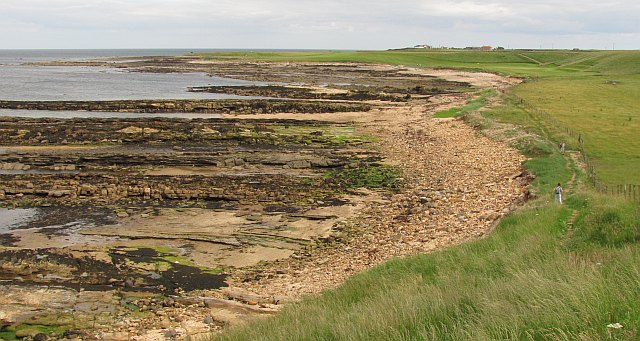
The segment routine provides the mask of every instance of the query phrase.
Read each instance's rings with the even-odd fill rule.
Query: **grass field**
[[[562,124],[581,132],[585,140],[585,146],[587,153],[594,161],[600,180],[610,184],[640,183],[640,76],[620,75],[603,75],[590,77],[570,77],[550,79],[529,82],[516,88],[514,93],[543,110],[548,112]],[[568,141],[569,145],[577,149],[576,141]]]
[[[560,130],[524,109],[518,99],[523,98],[534,107],[547,111],[558,121],[584,133],[587,151],[596,159],[600,174],[608,181],[640,182],[637,159],[640,149],[638,143],[640,52],[510,51],[493,53],[437,52],[362,52],[292,55],[254,56],[266,59],[343,60],[379,62],[426,66],[475,68],[524,76],[530,79],[505,96],[504,106],[473,115],[474,124],[489,129],[497,122],[509,122],[535,134],[515,143],[530,157],[524,166],[537,176],[531,186],[537,193],[548,193],[556,181],[567,182],[573,171],[578,171],[577,186],[571,188],[564,206],[556,206],[545,197],[531,201],[512,215],[504,218],[489,237],[445,250],[389,262],[353,277],[339,288],[288,306],[277,316],[234,329],[212,339],[219,340],[633,340],[640,339],[640,243],[640,203],[598,193],[585,184],[585,176],[556,149],[557,142],[565,137]],[[567,224],[573,215],[574,224]]]
[[[626,68],[622,73],[629,73],[633,70],[638,71],[639,66],[634,63],[638,58],[635,52],[570,51],[506,51],[484,52],[457,50],[420,50],[402,51],[352,51],[288,52],[231,52],[204,54],[203,58],[212,60],[221,59],[260,61],[338,62],[362,62],[391,64],[424,67],[455,68],[496,72],[512,75],[531,77],[536,76],[540,77],[571,74],[582,71],[591,74],[595,74],[606,69],[618,69],[622,60]],[[592,67],[599,63],[599,68]]]

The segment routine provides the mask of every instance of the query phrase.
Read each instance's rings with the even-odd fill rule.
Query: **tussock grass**
[[[595,246],[614,248],[621,248],[630,245],[636,245],[640,240],[640,206],[636,203],[619,198],[608,196],[592,196],[583,198],[585,199],[580,204],[582,212],[587,212],[578,218],[575,225],[577,228],[573,238],[573,245],[577,248],[587,248]]]

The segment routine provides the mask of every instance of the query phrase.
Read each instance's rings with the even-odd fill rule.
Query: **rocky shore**
[[[382,138],[380,146],[387,160],[404,169],[408,185],[403,191],[383,201],[371,203],[358,217],[341,223],[337,241],[320,245],[317,251],[304,257],[287,259],[259,268],[237,274],[231,284],[251,290],[267,297],[275,295],[297,298],[337,286],[350,276],[390,259],[438,249],[481,237],[490,232],[496,221],[529,199],[530,194],[526,187],[532,178],[520,169],[524,158],[515,150],[480,134],[460,120],[440,120],[429,117],[433,110],[418,105],[386,113],[395,124],[370,125]]]
[[[429,251],[485,236],[497,220],[528,199],[527,184],[531,178],[521,170],[522,156],[512,149],[477,132],[462,121],[433,119],[434,112],[464,104],[473,94],[469,89],[504,88],[515,81],[493,75],[356,64],[226,63],[187,59],[123,63],[134,71],[206,70],[214,75],[228,75],[232,70],[238,78],[278,82],[294,69],[308,88],[291,96],[310,97],[310,89],[325,84],[323,92],[345,93],[344,77],[352,78],[351,94],[357,95],[363,86],[396,88],[394,96],[350,97],[350,102],[335,102],[331,96],[307,102],[311,107],[275,106],[261,110],[255,101],[237,104],[232,110],[220,109],[236,101],[192,105],[188,110],[205,110],[238,116],[221,119],[0,119],[0,200],[10,213],[35,214],[0,236],[0,334],[36,340],[57,339],[96,340],[152,340],[183,339],[222,330],[227,326],[274,314],[285,304],[338,285],[353,274],[393,258]],[[46,110],[94,110],[168,110],[169,106],[190,105],[188,101],[116,101],[108,102],[33,102],[27,108],[45,105]],[[242,94],[255,95],[264,90],[249,88]],[[291,94],[289,88],[268,90]],[[350,107],[337,110],[326,109],[345,105]],[[409,88],[415,92],[403,98]]]
[[[0,109],[67,111],[129,112],[152,113],[200,113],[223,114],[241,114],[288,113],[323,113],[363,111],[371,110],[371,105],[362,103],[336,102],[293,101],[271,100],[129,100],[107,101],[0,101]]]

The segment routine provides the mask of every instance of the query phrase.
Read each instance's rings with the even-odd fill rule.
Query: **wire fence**
[[[590,183],[596,190],[602,193],[622,196],[630,200],[635,200],[640,201],[640,185],[634,184],[611,184],[605,183],[599,179],[594,165],[588,156],[584,147],[585,141],[582,133],[570,127],[560,123],[557,119],[547,112],[532,105],[522,98],[516,96],[520,104],[529,112],[536,115],[540,118],[549,123],[575,140],[578,144],[582,159],[585,165],[585,169]]]

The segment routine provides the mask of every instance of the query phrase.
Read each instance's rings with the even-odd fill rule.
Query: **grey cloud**
[[[584,36],[619,35],[629,42],[629,48],[639,48],[633,41],[639,30],[640,4],[635,0],[616,0],[605,3],[591,0],[519,0],[515,1],[499,0],[488,1],[468,0],[392,0],[388,1],[340,0],[278,0],[268,1],[246,0],[138,0],[132,1],[96,0],[3,0],[0,4],[0,38],[7,44],[39,44],[46,37],[63,36],[66,44],[80,44],[92,37],[110,44],[117,41],[128,46],[147,44],[157,38],[145,39],[145,35],[162,34],[165,39],[156,41],[168,47],[195,41],[219,46],[252,47],[268,45],[281,48],[348,48],[376,48],[393,47],[419,39],[416,43],[431,39],[452,45],[472,39],[483,41],[500,37],[517,41],[532,40],[533,36]]]

